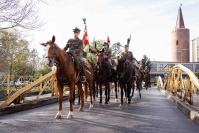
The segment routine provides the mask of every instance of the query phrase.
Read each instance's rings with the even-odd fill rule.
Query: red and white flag
[[[107,38],[107,43],[110,44],[110,39],[108,35]]]
[[[83,37],[83,41],[85,46],[87,46],[89,43],[88,35],[87,31],[85,31]]]

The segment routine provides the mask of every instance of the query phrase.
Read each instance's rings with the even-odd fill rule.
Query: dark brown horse
[[[59,105],[58,112],[55,118],[61,118],[62,105],[63,95],[63,88],[65,83],[67,83],[69,86],[69,100],[70,104],[69,111],[67,118],[71,118],[73,115],[73,103],[75,91],[75,86],[76,84],[80,93],[81,101],[79,111],[83,111],[84,103],[84,91],[83,91],[81,82],[79,80],[79,73],[76,68],[75,65],[74,58],[68,53],[67,53],[56,45],[55,42],[55,36],[53,36],[51,40],[46,43],[44,43],[40,44],[44,46],[47,48],[49,65],[50,67],[55,66],[57,67],[56,75],[57,79],[57,85],[59,94],[58,101]],[[91,66],[85,59],[84,62],[84,70],[87,82],[88,82],[90,91],[90,105],[92,108],[93,104],[92,100],[93,78],[93,71]]]
[[[125,92],[125,96],[127,99],[129,104],[131,101],[131,97],[130,97],[132,85],[133,77],[133,66],[132,66],[133,64],[129,61],[124,58],[123,59],[122,57],[118,59],[118,63],[116,71],[117,71],[118,79],[121,91],[121,105],[122,105],[124,101],[123,100],[123,96]]]
[[[100,102],[98,103],[102,103],[102,87],[104,84],[105,88],[105,104],[108,104],[110,100],[110,85],[109,83],[111,82],[112,70],[109,62],[108,59],[104,58],[104,53],[99,51],[98,50],[97,57],[97,65],[95,67],[95,76],[96,84],[99,85],[100,93]]]

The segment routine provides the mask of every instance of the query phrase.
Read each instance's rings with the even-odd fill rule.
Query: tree
[[[3,29],[20,28],[24,29],[31,30],[37,29],[42,26],[42,24],[39,19],[37,8],[36,6],[40,0],[1,0],[0,3],[0,27],[1,31]]]
[[[144,78],[146,89],[149,87],[150,87],[150,73],[152,64],[151,63],[150,59],[145,55],[144,55],[141,61],[141,69],[143,70],[144,74]]]
[[[29,44],[26,40],[22,39],[21,40],[17,34],[6,30],[0,30],[0,47],[1,45],[0,51],[2,58],[0,58],[0,68],[5,68],[0,71],[3,71],[8,73],[11,75],[19,76],[28,75],[32,75],[34,72],[36,68],[37,63],[37,59],[38,59],[36,50],[34,48],[32,51],[28,49]]]

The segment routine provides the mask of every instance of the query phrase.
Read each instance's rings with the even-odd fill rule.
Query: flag
[[[107,38],[107,43],[110,44],[110,39],[108,35]]]
[[[85,31],[83,37],[83,41],[85,46],[87,46],[89,43],[87,31]]]

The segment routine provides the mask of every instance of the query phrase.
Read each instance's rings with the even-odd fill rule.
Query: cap
[[[79,33],[81,30],[77,27],[76,26],[73,30],[74,33]]]

